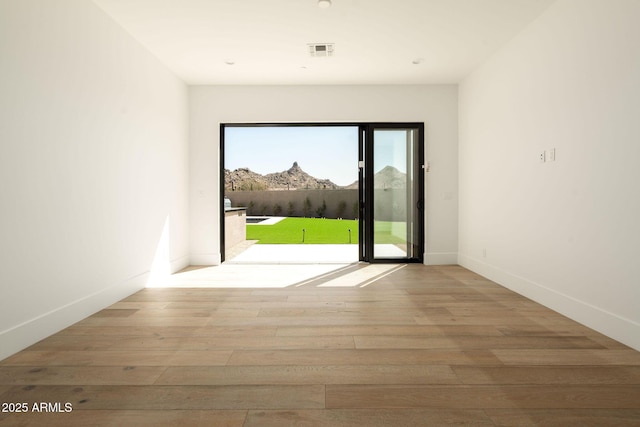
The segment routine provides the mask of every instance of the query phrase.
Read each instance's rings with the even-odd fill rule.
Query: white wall
[[[0,183],[2,208],[0,212],[0,359],[7,356],[145,286],[156,253],[165,257],[155,264],[165,272],[188,264],[188,90],[182,83],[89,0],[0,0]]]
[[[640,271],[638,263],[640,235],[640,62],[640,2],[633,0],[560,0],[519,36],[464,81],[460,87],[460,178],[459,263],[633,347],[640,349]],[[539,163],[539,152],[556,148],[556,162]]]
[[[190,86],[190,200],[191,264],[218,264],[220,260],[219,233],[219,123],[302,122],[367,122],[384,121],[425,123],[426,156],[431,162],[432,168],[426,179],[426,247],[425,262],[435,264],[456,263],[457,257],[457,85],[436,86]]]

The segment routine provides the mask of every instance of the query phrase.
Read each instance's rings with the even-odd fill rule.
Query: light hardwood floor
[[[607,426],[640,425],[640,353],[460,267],[407,265],[361,282],[338,280],[363,273],[367,265],[355,265],[331,275],[280,289],[253,288],[235,289],[180,288],[146,289],[0,362],[0,402],[29,404],[29,413],[0,413],[0,425],[68,426],[89,425],[340,426],[496,425]],[[67,413],[33,413],[33,403],[70,403],[73,410]],[[342,286],[321,286],[341,282]]]

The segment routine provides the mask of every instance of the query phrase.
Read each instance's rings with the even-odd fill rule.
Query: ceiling
[[[310,85],[335,84],[430,84],[457,83],[540,15],[555,0],[332,0],[332,6],[325,9],[318,7],[317,0],[92,0],[175,73],[188,84],[287,84]],[[308,43],[334,43],[334,55],[330,57],[310,57]]]

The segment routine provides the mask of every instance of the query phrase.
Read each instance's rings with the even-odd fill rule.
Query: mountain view
[[[386,166],[374,175],[374,188],[379,189],[389,189],[406,188],[406,174],[400,171],[396,168],[390,165]]]
[[[225,169],[225,190],[236,191],[267,191],[309,189],[358,189],[358,180],[347,186],[340,186],[327,179],[319,179],[310,175],[301,168],[295,161],[289,170],[263,175],[252,171],[248,168],[239,168],[232,171]],[[391,166],[387,166],[374,175],[374,188],[405,188],[406,174]]]
[[[247,168],[240,168],[233,171],[225,170],[225,189],[236,191],[287,190],[306,189],[336,189],[343,188],[327,179],[319,179],[310,175],[301,168],[296,161],[291,167],[285,171],[262,175],[252,171]]]

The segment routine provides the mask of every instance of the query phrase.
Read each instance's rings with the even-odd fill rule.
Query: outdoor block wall
[[[248,207],[248,215],[258,215],[312,217],[320,216],[331,218],[355,219],[358,215],[358,190],[350,189],[348,190],[319,190],[265,191],[236,191],[226,192],[225,196],[231,200],[233,207]],[[323,201],[326,205],[326,210],[323,215],[318,215],[317,209],[323,207]],[[307,197],[310,202],[310,208],[305,212],[304,208]],[[340,213],[339,206],[344,201],[344,209]],[[280,210],[276,207],[280,205]]]
[[[246,207],[248,215],[259,216],[263,215],[272,216],[316,217],[354,219],[358,218],[358,190],[353,189],[345,190],[326,190],[259,191],[228,191],[224,195],[230,199],[233,207]],[[375,191],[374,197],[375,203],[375,219],[383,221],[406,221],[406,189],[381,189]],[[311,205],[305,210],[305,201],[307,197]],[[326,205],[324,212],[318,210]]]

